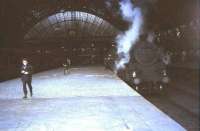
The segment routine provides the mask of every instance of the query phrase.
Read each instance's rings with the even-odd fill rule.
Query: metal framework
[[[57,13],[44,19],[36,24],[33,28],[28,31],[24,38],[26,40],[36,40],[34,39],[40,40],[45,39],[58,38],[81,37],[100,37],[104,36],[107,37],[111,37],[116,36],[117,33],[119,33],[119,30],[108,22],[99,17],[89,13],[78,11],[65,11],[67,12]]]

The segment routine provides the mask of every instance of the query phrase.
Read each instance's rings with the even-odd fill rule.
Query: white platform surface
[[[26,100],[21,99],[23,95],[20,78],[0,83],[0,131],[185,131],[185,129],[142,97],[142,96],[132,89],[110,71],[106,70],[102,67],[83,67],[79,68],[71,68],[70,73],[65,76],[64,77],[62,69],[58,69],[44,72],[33,75],[33,79],[34,97]]]

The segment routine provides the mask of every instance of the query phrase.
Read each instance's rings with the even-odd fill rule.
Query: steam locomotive
[[[148,90],[149,91],[161,91],[165,89],[170,81],[166,67],[168,66],[169,62],[168,62],[170,58],[166,56],[163,50],[155,44],[153,42],[143,41],[138,41],[133,47],[130,53],[131,57],[131,61],[127,64],[125,69],[118,71],[118,75],[125,81],[137,90],[140,91]],[[110,50],[106,58],[105,59],[105,63],[107,67],[110,67],[110,69],[115,70],[115,61],[118,57],[117,53],[115,52],[117,51],[116,47]]]

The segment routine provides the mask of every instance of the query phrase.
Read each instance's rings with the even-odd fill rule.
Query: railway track
[[[167,92],[163,95],[156,94],[152,95],[145,95],[144,97],[161,110],[167,114],[176,121],[184,127],[189,131],[199,131],[199,116],[195,114],[186,108],[181,105],[182,104],[177,103],[177,101],[174,101],[170,99],[170,95],[169,92]],[[179,91],[179,90],[174,89],[174,92]],[[178,92],[176,93],[181,93],[179,92]]]

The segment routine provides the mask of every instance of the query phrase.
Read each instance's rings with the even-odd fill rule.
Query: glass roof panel
[[[34,39],[32,38],[44,39],[41,37],[53,37],[56,31],[56,34],[70,34],[67,32],[70,32],[72,30],[78,32],[75,34],[85,36],[111,36],[116,35],[119,30],[106,21],[99,17],[89,13],[77,11],[67,11],[63,13],[58,13],[47,18],[38,23],[31,29],[27,33],[27,35],[25,35],[24,39]],[[67,37],[69,36],[67,35],[63,35]]]

